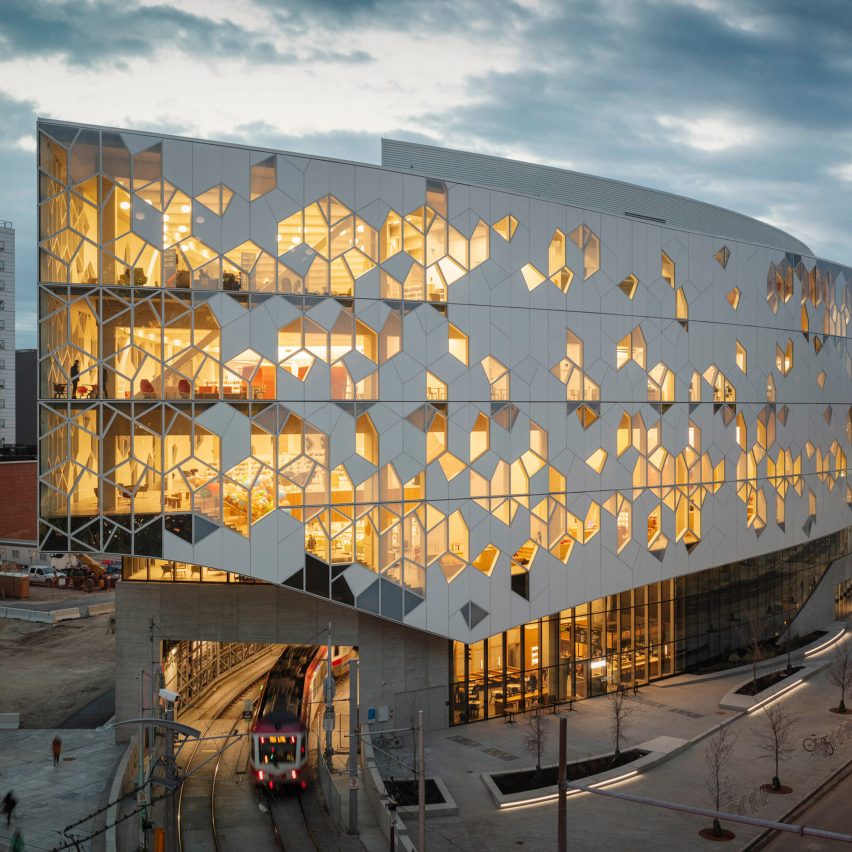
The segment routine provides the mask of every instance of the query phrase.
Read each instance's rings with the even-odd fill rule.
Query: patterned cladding
[[[135,134],[41,124],[40,150],[41,547],[146,555],[238,571],[321,595],[468,642],[580,601],[779,548],[847,526],[852,502],[846,458],[852,436],[850,321],[852,272],[820,261],[524,198],[362,166]]]

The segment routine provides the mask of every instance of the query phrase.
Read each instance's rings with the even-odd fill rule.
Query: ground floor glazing
[[[600,598],[495,635],[474,644],[450,643],[450,724],[458,724],[605,693],[623,686],[630,687],[688,670],[694,670],[738,659],[750,643],[778,638],[814,590],[831,562],[852,551],[852,527],[843,531],[790,548]]]

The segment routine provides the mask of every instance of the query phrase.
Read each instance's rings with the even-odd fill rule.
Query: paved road
[[[852,834],[852,810],[849,803],[852,796],[852,762],[837,781],[830,785],[822,796],[803,812],[796,816],[793,821],[799,825],[817,826],[824,830]],[[785,831],[764,847],[765,852],[822,852],[849,848],[847,844],[813,837],[802,837]]]
[[[115,713],[115,689],[111,688],[95,698],[87,704],[73,713],[57,726],[61,729],[91,729],[99,727],[111,719]]]

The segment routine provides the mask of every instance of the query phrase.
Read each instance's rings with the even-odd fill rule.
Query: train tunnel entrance
[[[182,849],[200,848],[198,843],[213,843],[212,848],[228,848],[227,833],[245,831],[247,826],[260,835],[272,837],[276,831],[316,830],[303,815],[319,802],[333,824],[341,824],[341,795],[333,777],[347,762],[350,741],[349,664],[358,651],[349,646],[332,646],[318,645],[243,643],[182,640],[162,642],[161,670],[151,679],[155,685],[163,684],[158,694],[161,710],[172,714],[176,720],[197,730],[201,737],[178,745],[174,758],[175,773],[180,782],[175,804]],[[149,761],[155,763],[163,758],[153,753]],[[174,702],[163,696],[179,696]]]

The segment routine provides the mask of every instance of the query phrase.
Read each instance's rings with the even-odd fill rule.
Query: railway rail
[[[239,732],[244,698],[255,692],[262,679],[257,679],[238,694],[222,705],[207,725],[201,738],[195,743],[182,771],[183,778],[178,799],[178,839],[180,852],[193,852],[198,849],[211,849],[217,852],[227,852],[220,838],[220,827],[216,812],[217,785],[223,765],[228,766],[231,774],[247,761],[248,737],[246,731]],[[232,734],[240,738],[236,743],[227,739]]]

